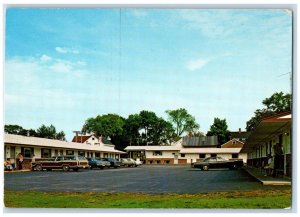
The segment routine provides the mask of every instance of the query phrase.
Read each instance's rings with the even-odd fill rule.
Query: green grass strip
[[[73,193],[51,192],[25,191],[5,191],[4,198],[5,207],[22,208],[186,208],[209,209],[228,208],[237,209],[279,209],[289,207],[291,206],[291,191],[290,190],[267,191],[237,192],[208,193],[206,194],[151,194],[129,193]]]

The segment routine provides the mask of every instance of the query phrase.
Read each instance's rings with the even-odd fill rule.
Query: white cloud
[[[44,54],[40,57],[41,62],[47,62],[52,60],[52,58],[51,57]]]
[[[57,62],[50,66],[50,70],[51,69],[56,72],[65,72],[67,73],[71,71],[72,70],[72,66],[69,64],[61,62]]]
[[[73,48],[61,47],[56,47],[55,50],[60,53],[68,53],[79,54],[79,51]]]
[[[210,60],[201,59],[197,59],[195,60],[190,60],[187,64],[187,68],[191,71],[199,70],[200,69],[204,67],[209,61]]]

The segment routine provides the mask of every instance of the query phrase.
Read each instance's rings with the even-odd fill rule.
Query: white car
[[[142,165],[142,163],[139,158],[137,160],[131,159],[133,158],[128,158],[128,160],[134,163],[135,167]]]
[[[134,161],[136,162],[136,166],[139,166],[143,164],[142,160],[141,162],[139,158],[138,158]]]

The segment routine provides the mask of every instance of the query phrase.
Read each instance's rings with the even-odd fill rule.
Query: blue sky
[[[143,110],[153,111],[159,116],[166,118],[165,111],[170,109],[185,108],[195,117],[200,126],[200,131],[207,132],[215,117],[226,118],[230,130],[243,129],[255,110],[262,107],[261,101],[275,92],[290,92],[290,82],[289,75],[279,76],[291,71],[292,31],[292,16],[288,10],[223,10],[123,9],[51,9],[8,8],[6,12],[4,92],[4,124],[18,124],[26,128],[37,128],[43,124],[56,126],[57,130],[62,130],[66,133],[68,141],[73,137],[72,130],[80,130],[87,118],[109,113],[115,113],[125,117]]]

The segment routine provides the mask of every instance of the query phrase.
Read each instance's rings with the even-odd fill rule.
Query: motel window
[[[181,157],[185,157],[185,154],[181,154]]]
[[[23,147],[25,148],[21,148],[21,152],[23,153],[25,158],[31,158],[33,156],[34,152],[34,148],[33,148]]]
[[[58,150],[55,150],[55,157],[59,156],[58,155]]]
[[[60,156],[64,155],[63,154],[63,150],[60,150]]]
[[[107,158],[108,157],[108,153],[104,153],[104,158]]]
[[[85,156],[85,152],[83,151],[78,151],[78,156]]]
[[[41,151],[41,157],[44,158],[50,158],[51,156],[51,149],[46,149],[42,148]]]
[[[74,151],[72,150],[66,150],[66,155],[74,155]]]
[[[100,153],[98,152],[96,152],[95,155],[96,158],[100,158]]]
[[[211,157],[216,157],[218,155],[216,154],[211,154]]]
[[[199,154],[199,158],[202,159],[206,157],[206,154]]]
[[[232,154],[232,158],[239,158],[239,154]]]
[[[153,151],[153,155],[156,156],[162,156],[162,151]]]

